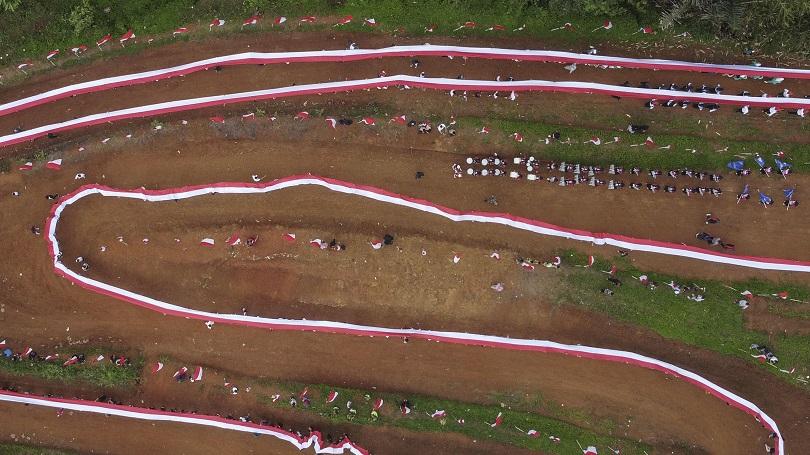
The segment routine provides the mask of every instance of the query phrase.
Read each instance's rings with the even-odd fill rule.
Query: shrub
[[[78,36],[84,31],[92,26],[94,19],[94,11],[90,3],[90,0],[83,0],[71,10],[68,18],[68,22],[73,29],[75,35]]]

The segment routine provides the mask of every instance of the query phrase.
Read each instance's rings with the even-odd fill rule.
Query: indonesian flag
[[[195,367],[195,368],[191,378],[190,379],[191,382],[197,382],[202,380],[203,378],[203,368],[199,366]]]
[[[329,125],[332,129],[336,129],[337,120],[336,119],[331,117],[327,117],[325,120]]]
[[[335,26],[345,25],[351,22],[354,16],[348,15],[341,18],[340,18]]]
[[[76,56],[78,56],[82,53],[86,52],[88,49],[88,47],[84,45],[81,45],[71,48],[71,52]]]
[[[486,29],[486,31],[501,31],[505,30],[505,26],[499,24],[495,24]]]
[[[374,241],[370,242],[371,245],[374,250],[378,250],[382,248],[383,244],[380,240],[372,240]]]
[[[172,32],[173,37],[178,35],[180,34],[184,34],[188,32],[188,28],[186,27],[180,27]]]
[[[235,246],[240,244],[241,240],[238,234],[236,232],[226,239],[226,243],[230,246]]]
[[[287,20],[288,19],[284,16],[278,16],[273,20],[274,25],[280,25],[286,22]]]
[[[299,22],[309,23],[313,23],[317,20],[315,16],[305,16],[300,19]]]
[[[463,28],[467,28],[471,29],[476,27],[477,24],[475,22],[471,21],[468,21],[458,27],[453,31],[455,31],[459,30]]]
[[[17,69],[25,71],[24,70],[24,69],[30,66],[32,66],[32,63],[28,62],[27,62],[17,65]]]
[[[295,121],[296,120],[305,120],[309,118],[310,116],[310,114],[306,111],[302,111],[298,113],[294,116]]]
[[[390,122],[393,122],[401,125],[405,125],[407,122],[406,116],[404,115],[400,115],[395,117],[391,118]]]
[[[609,30],[613,28],[613,25],[611,21],[609,20],[605,20],[602,26],[598,27],[592,31],[594,32],[600,29]]]
[[[654,32],[653,28],[650,26],[646,26],[640,29],[640,31],[644,34],[653,34]]]
[[[454,253],[454,255],[452,259],[452,261],[454,264],[458,264],[459,263],[461,259],[461,255],[457,253]]]
[[[48,161],[45,166],[47,169],[56,170],[60,170],[61,168],[62,163],[62,159],[56,159],[54,160]]]
[[[209,25],[209,32],[214,27],[220,27],[224,26],[225,22],[225,20],[217,18],[214,18]]]
[[[653,139],[649,136],[648,136],[644,144],[647,148],[652,148],[656,145]]]
[[[767,358],[764,354],[760,354],[758,355],[752,355],[752,357],[763,363],[767,360]]]
[[[210,121],[214,123],[224,124],[226,119],[220,116],[215,116],[210,118]]]
[[[376,398],[373,405],[373,410],[377,411],[380,410],[383,405],[384,402],[382,398]]]
[[[746,291],[741,292],[741,295],[749,299],[754,297],[753,293],[750,291],[746,290]]]
[[[110,41],[112,37],[111,38],[111,34],[108,34],[96,41],[97,46],[100,47]]]
[[[401,413],[404,415],[410,414],[411,412],[411,408],[409,407],[403,402],[400,407]]]
[[[502,414],[503,413],[499,412],[495,420],[490,426],[493,427],[493,428],[501,425],[503,420]]]
[[[375,126],[376,124],[375,119],[371,117],[365,117],[359,122],[361,123],[370,126]]]
[[[488,134],[490,133],[490,129],[488,127],[484,126],[483,126],[479,132],[479,134]]]
[[[589,255],[587,265],[584,267],[591,267],[593,266],[595,262],[595,258],[593,255]]]
[[[521,262],[521,267],[525,270],[530,271],[534,271],[535,269],[535,265],[532,264],[527,262]]]
[[[70,366],[78,363],[78,356],[75,355],[73,356],[63,363],[63,366]]]
[[[617,267],[614,265],[612,265],[611,268],[608,273],[609,273],[610,276],[615,276],[617,272]]]
[[[531,429],[527,431],[527,434],[528,436],[536,438],[540,436],[540,434],[537,430]]]
[[[273,394],[272,396],[271,394],[271,399],[273,403],[274,403],[280,399],[281,395],[279,394]]]
[[[555,31],[564,29],[569,30],[573,30],[574,28],[572,24],[573,23],[567,22],[563,24],[563,26],[551,29],[551,31]]]
[[[5,339],[1,340],[0,341],[0,348],[4,348],[7,344],[7,340]]]
[[[376,19],[372,18],[365,18],[363,24],[364,26],[368,26],[373,27],[377,26],[377,22]]]
[[[591,143],[594,145],[598,146],[602,144],[601,138],[597,137],[593,137],[588,141],[585,143]]]
[[[215,240],[211,238],[205,238],[200,241],[200,245],[203,246],[211,247],[215,245]]]
[[[255,15],[244,20],[242,24],[242,27],[248,26],[255,25],[257,24],[260,17],[261,16]]]
[[[179,369],[173,374],[173,378],[175,379],[180,376],[184,374],[188,371],[188,368],[184,366]]]
[[[33,163],[31,162],[26,162],[26,163],[18,167],[18,170],[23,171],[28,171],[32,169],[33,167]]]
[[[30,347],[27,347],[23,354],[23,356],[29,356],[33,351],[34,350]]]
[[[582,450],[583,451],[583,455],[598,455],[598,453],[596,447],[593,446],[589,446]]]
[[[447,415],[446,411],[442,410],[435,410],[430,416],[432,417],[431,418],[439,420],[445,418]]]
[[[46,361],[54,360],[58,358],[59,356],[58,352],[57,354],[47,355],[45,358]],[[3,346],[1,345],[0,345],[1,348]]]
[[[438,25],[432,24],[430,25],[425,27],[424,31],[427,33],[431,33],[434,32],[434,31],[437,26]]]
[[[787,299],[789,295],[787,291],[782,291],[776,294],[775,295],[775,296],[781,299],[785,300]]]
[[[323,249],[327,246],[326,245],[321,239],[314,239],[309,242],[311,246],[316,248]]]
[[[494,251],[490,254],[490,258],[495,258],[493,259],[500,260],[501,258],[499,252],[495,251]]]
[[[240,117],[244,120],[255,120],[255,113],[251,112],[250,113],[244,114]]]
[[[338,395],[338,392],[333,390],[329,392],[327,398],[326,403],[331,403],[335,401]]]
[[[119,38],[119,42],[123,47],[124,42],[125,42],[135,37],[135,36],[134,32],[130,29],[124,34]]]
[[[512,136],[516,142],[523,142],[524,138],[523,135],[517,132],[514,132]]]
[[[293,233],[285,233],[282,237],[286,242],[290,243],[294,243],[296,239],[296,235]]]
[[[55,49],[48,53],[46,57],[46,60],[50,60],[57,56],[60,52],[59,49]]]
[[[151,370],[152,374],[155,374],[163,369],[164,365],[162,362],[157,362],[152,365]]]

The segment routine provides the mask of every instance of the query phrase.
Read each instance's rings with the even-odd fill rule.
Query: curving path
[[[753,76],[810,79],[810,70],[802,69],[758,67],[749,65],[728,65],[667,60],[592,55],[546,50],[525,50],[439,45],[423,45],[397,46],[376,49],[335,50],[264,53],[251,52],[220,56],[167,68],[106,78],[70,85],[0,105],[0,116],[66,97],[106,90],[111,88],[145,83],[188,74],[218,66],[311,62],[347,62],[387,57],[414,57],[439,56],[545,62],[570,63],[644,69],[697,72]]]
[[[66,267],[59,259],[60,251],[56,233],[59,220],[65,208],[87,196],[97,194],[107,197],[124,197],[156,202],[183,199],[208,194],[259,194],[302,185],[318,185],[328,189],[412,208],[446,217],[454,221],[471,221],[497,223],[538,233],[619,246],[673,254],[679,250],[681,255],[723,262],[727,260],[748,261],[759,266],[790,266],[781,261],[771,262],[767,259],[738,259],[685,247],[679,247],[634,239],[617,239],[608,235],[568,230],[536,221],[514,217],[504,214],[478,213],[465,213],[435,205],[427,201],[407,198],[371,187],[361,186],[335,180],[309,176],[294,176],[266,184],[226,183],[197,187],[151,191],[147,190],[115,190],[96,185],[86,186],[63,198],[53,207],[46,225],[47,240],[56,273],[86,289],[159,312],[192,319],[209,320],[222,323],[271,329],[337,333],[366,336],[409,337],[465,345],[486,346],[504,349],[554,353],[629,364],[662,372],[688,382],[752,416],[770,430],[777,434],[777,453],[784,453],[784,444],[776,423],[754,404],[694,373],[666,362],[630,352],[584,346],[575,346],[540,340],[518,339],[478,334],[412,329],[403,329],[369,326],[330,321],[293,320],[213,313],[188,308],[161,301],[82,276]],[[810,265],[792,264],[793,270],[810,271]]]

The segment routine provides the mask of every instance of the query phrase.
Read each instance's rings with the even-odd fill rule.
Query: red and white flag
[[[490,424],[489,425],[493,428],[501,425],[503,421],[502,413],[499,412],[494,422]]]
[[[48,161],[45,166],[47,169],[56,170],[60,170],[61,168],[62,163],[62,159],[56,159],[54,160]]]
[[[395,117],[391,118],[390,122],[393,122],[398,124],[403,125],[407,124],[407,120],[405,115],[400,115]]]
[[[540,436],[540,434],[537,430],[533,429],[531,429],[527,431],[527,434],[528,436],[536,438]]]
[[[33,351],[34,350],[30,347],[27,347],[23,353],[22,355],[26,357],[30,355]]]
[[[354,16],[348,15],[339,19],[335,26],[345,25],[351,22]]]
[[[215,117],[210,117],[210,121],[214,123],[223,124],[225,123],[225,118],[224,118],[220,116],[213,116]]]
[[[45,358],[46,361],[54,360],[59,358],[59,354],[58,353],[56,354],[47,355]],[[0,344],[0,347],[2,347],[2,344]]]
[[[479,132],[479,134],[488,134],[490,133],[490,129],[488,127],[484,126],[483,126]]]
[[[310,116],[310,114],[306,111],[302,111],[298,113],[294,116],[295,121],[296,120],[305,120],[309,118]]]
[[[456,31],[457,31],[463,28],[467,28],[470,29],[475,28],[477,24],[475,22],[471,21],[468,21],[466,22],[455,29],[453,30]]]
[[[525,270],[529,271],[533,271],[535,270],[535,266],[533,264],[526,262],[521,262],[521,267]]]
[[[112,37],[111,34],[108,34],[96,41],[96,43],[99,48],[103,45],[110,41]]]
[[[59,49],[54,49],[56,50],[53,50],[46,55],[46,60],[50,61],[50,60],[54,58],[60,53]]]
[[[383,399],[381,398],[376,398],[373,405],[373,410],[377,411],[380,410],[384,403]]]
[[[375,126],[376,124],[375,119],[371,117],[365,117],[359,122],[368,126]]]
[[[429,416],[434,419],[440,420],[446,418],[447,415],[446,411],[442,410],[436,410]]]
[[[563,29],[568,30],[574,30],[573,24],[569,22],[565,22],[561,27],[554,28],[550,30],[552,31],[563,30]]]
[[[459,263],[461,259],[461,255],[458,253],[454,253],[454,255],[452,259],[452,261],[454,264],[458,264]]]
[[[288,19],[284,16],[278,16],[273,20],[274,25],[280,25],[286,22],[287,20]]]
[[[746,291],[741,292],[741,295],[749,299],[754,297],[753,293],[750,291],[746,290]]]
[[[157,362],[152,365],[151,370],[152,374],[155,374],[163,369],[164,365],[162,362]]]
[[[33,167],[33,163],[31,162],[26,162],[26,163],[18,167],[18,170],[21,171],[28,171],[32,169]]]
[[[179,369],[173,374],[173,378],[175,379],[184,374],[188,371],[188,368],[184,366]]]
[[[486,29],[486,31],[501,31],[505,30],[505,27],[502,25],[498,24],[494,24]]]
[[[249,113],[244,114],[240,117],[244,120],[255,120],[255,113],[251,112]]]
[[[523,142],[524,138],[523,135],[517,132],[514,132],[512,136],[516,142]]]
[[[303,399],[302,400],[307,397],[309,393],[308,387],[307,385],[299,394],[299,399]]]
[[[191,382],[197,382],[202,381],[203,377],[203,368],[200,366],[195,367],[195,368],[191,378],[190,379]]]
[[[595,262],[595,258],[593,255],[589,255],[587,265],[584,267],[591,267],[593,266]]]
[[[313,247],[320,249],[325,249],[327,245],[327,244],[320,239],[315,238],[308,243]]]
[[[17,65],[17,69],[20,70],[24,72],[25,68],[32,66],[32,63],[29,62],[25,62]]]
[[[238,234],[236,232],[226,239],[226,243],[230,246],[235,246],[241,244],[241,240]]]
[[[327,398],[326,403],[331,403],[335,401],[338,396],[338,392],[333,390],[329,392]]]
[[[202,246],[211,247],[215,245],[215,240],[211,238],[205,238],[200,241],[200,245]]]
[[[125,42],[133,38],[135,38],[135,36],[134,32],[130,29],[124,34],[119,38],[119,43],[123,46]]]
[[[261,17],[258,15],[254,15],[244,20],[241,27],[256,25]]]
[[[317,20],[315,16],[305,16],[300,19],[299,22],[308,23],[313,23]]]
[[[591,32],[594,32],[601,29],[608,30],[612,29],[613,27],[612,21],[606,19],[602,25],[602,26],[596,28]]]
[[[325,120],[329,125],[332,129],[336,129],[337,120],[336,119],[331,117],[327,117]]]
[[[173,37],[178,35],[187,33],[190,30],[186,27],[180,27],[175,30],[172,32]]]
[[[594,145],[598,146],[602,144],[601,138],[597,137],[593,137],[588,141],[585,143],[591,143]]]
[[[650,26],[647,26],[643,27],[637,32],[636,33],[640,32],[644,34],[654,34],[654,31],[652,27]]]
[[[225,25],[225,20],[217,18],[214,18],[209,25],[209,31],[210,31],[215,27],[221,27]]]
[[[430,25],[425,27],[424,31],[427,33],[432,33],[437,27],[437,25],[436,24],[432,24]]]
[[[612,265],[611,268],[608,273],[611,276],[615,276],[617,273],[617,267],[614,265]]]
[[[654,148],[656,145],[654,141],[651,137],[648,136],[644,144],[647,148]]]
[[[88,50],[88,47],[85,45],[81,45],[71,48],[71,52],[76,56],[78,56]]]
[[[79,359],[78,356],[75,355],[73,356],[63,363],[63,366],[70,366],[78,363]]]
[[[375,18],[365,18],[363,24],[365,26],[376,27],[378,24]]]
[[[583,455],[599,455],[595,446],[589,446],[584,449],[582,449],[583,453]]]
[[[411,409],[404,401],[400,406],[401,413],[404,415],[410,414],[411,413]]]
[[[286,242],[290,243],[294,243],[296,239],[296,235],[293,233],[285,233],[282,237]]]
[[[501,258],[499,252],[495,251],[494,251],[490,254],[490,258],[495,258],[493,259],[500,260]]]
[[[374,241],[370,242],[371,245],[374,250],[378,250],[382,248],[383,244],[380,240],[372,240]]]
[[[774,295],[774,296],[784,300],[787,300],[789,295],[787,291],[782,291],[780,292]]]

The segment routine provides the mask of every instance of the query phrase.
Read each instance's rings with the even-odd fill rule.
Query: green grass
[[[49,381],[55,381],[64,383],[83,382],[98,386],[112,388],[121,388],[134,386],[139,378],[142,367],[142,360],[137,359],[132,361],[132,365],[128,367],[119,367],[114,365],[107,359],[97,364],[89,361],[82,365],[62,366],[63,361],[70,356],[62,354],[62,360],[52,361],[32,361],[28,360],[14,361],[4,358],[0,358],[0,373],[13,376],[28,376]]]
[[[608,446],[621,449],[623,453],[640,454],[650,450],[646,445],[616,436],[609,436],[617,426],[600,423],[601,434],[564,421],[524,410],[513,409],[505,403],[498,405],[485,405],[465,403],[415,395],[407,396],[413,407],[412,414],[403,417],[398,408],[404,395],[375,392],[371,394],[361,390],[333,387],[325,385],[309,385],[309,392],[313,398],[311,407],[305,409],[300,401],[295,409],[300,412],[314,413],[336,423],[350,422],[355,424],[377,426],[391,426],[415,431],[459,433],[477,440],[483,440],[551,453],[568,454],[578,452],[577,441],[586,445],[595,445],[606,450]],[[259,400],[268,406],[290,409],[289,396],[298,394],[305,387],[300,384],[266,382],[262,384],[278,391],[282,397],[274,404],[269,395],[261,395]],[[383,410],[377,419],[372,418],[373,400],[378,397],[384,400]],[[432,419],[429,414],[437,410],[445,410],[448,415],[444,422]],[[331,390],[335,390],[340,394],[335,402],[327,405],[325,398]],[[503,412],[503,424],[495,428],[489,427],[499,412]],[[533,438],[525,435],[530,428],[541,432],[541,437]],[[559,437],[562,441],[557,444],[548,439],[550,434]],[[350,413],[346,405],[348,399],[357,413]],[[462,426],[456,420],[460,418],[465,419]]]
[[[76,455],[77,452],[58,449],[45,448],[37,446],[12,443],[0,443],[0,455]]]
[[[604,274],[598,270],[609,270],[610,264],[600,261],[591,269],[569,267],[561,270],[563,283],[555,297],[558,303],[581,306],[629,323],[649,328],[664,337],[732,356],[755,362],[750,355],[749,346],[753,343],[769,345],[780,360],[779,368],[789,370],[795,366],[797,370],[797,376],[783,374],[776,368],[763,364],[761,368],[795,382],[795,376],[806,377],[810,372],[810,336],[788,335],[781,333],[771,335],[747,329],[744,323],[744,311],[736,305],[741,293],[728,288],[718,281],[694,280],[686,281],[673,276],[640,271],[630,266],[628,261],[615,260],[623,286],[617,289],[613,296],[605,296],[599,291],[609,285]],[[739,291],[748,290],[756,294],[773,294],[786,289],[792,297],[803,299],[810,295],[810,290],[802,286],[772,283],[758,280],[728,284]],[[665,283],[672,281],[682,284],[696,284],[706,288],[705,301],[699,303],[687,299],[683,293],[677,297]],[[631,277],[645,274],[660,285],[654,290],[648,289]],[[574,254],[573,263],[585,263],[585,258]],[[808,390],[807,384],[801,383]]]
[[[668,169],[685,167],[708,171],[725,170],[728,162],[746,156],[747,167],[755,170],[754,153],[759,153],[771,163],[771,154],[778,150],[784,151],[795,172],[810,172],[810,145],[800,144],[777,145],[751,141],[710,140],[703,137],[666,134],[651,134],[657,145],[662,146],[672,144],[672,148],[663,150],[643,147],[630,147],[630,145],[643,143],[648,135],[588,128],[564,126],[509,119],[499,119],[461,118],[458,125],[477,130],[485,124],[492,130],[490,137],[484,136],[483,141],[510,141],[518,149],[542,159],[604,165],[613,164],[646,168]],[[569,136],[572,140],[572,145],[557,144],[538,145],[545,137],[558,130],[564,139]],[[597,146],[582,143],[597,135],[604,143],[616,136],[620,138],[620,143]],[[507,137],[515,132],[520,132],[524,137],[523,143],[516,143]],[[728,146],[728,151],[717,151]],[[696,149],[696,154],[685,150]]]

